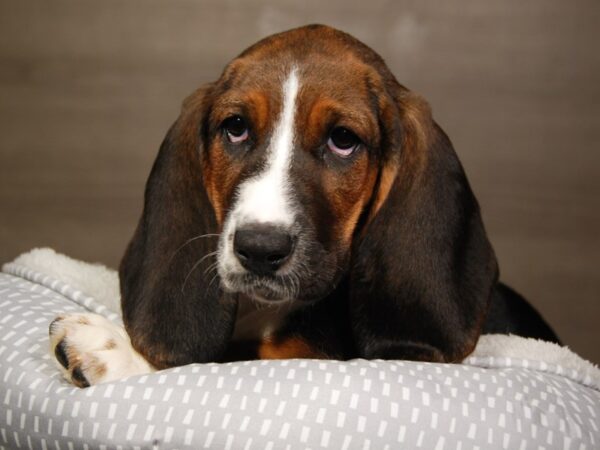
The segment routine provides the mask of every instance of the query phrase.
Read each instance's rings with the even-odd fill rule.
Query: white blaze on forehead
[[[289,170],[291,162],[294,140],[294,119],[296,107],[296,99],[299,88],[299,82],[296,70],[294,68],[284,82],[282,89],[283,107],[277,122],[275,125],[267,153],[266,165],[262,172],[241,185],[237,202],[233,215],[238,219],[238,223],[265,222],[287,225],[291,225],[293,221],[293,214],[290,202]]]

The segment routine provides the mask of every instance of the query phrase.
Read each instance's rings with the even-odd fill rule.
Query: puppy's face
[[[288,33],[285,39],[275,37],[248,50],[230,64],[212,90],[212,98],[204,129],[205,152],[202,166],[206,189],[215,212],[221,233],[218,250],[218,270],[223,288],[230,292],[238,292],[260,301],[317,300],[332,290],[348,267],[351,243],[359,225],[374,202],[374,194],[380,170],[382,77],[352,49],[340,42],[325,40],[322,45],[313,39],[310,45],[301,36]]]

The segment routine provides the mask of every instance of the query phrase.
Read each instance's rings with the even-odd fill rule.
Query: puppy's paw
[[[133,375],[152,372],[152,368],[132,347],[128,336],[123,328],[112,323],[100,315],[87,313],[58,316],[50,325],[49,329],[50,341],[50,348],[58,363],[65,378],[77,386],[84,387],[100,383],[107,382]]]

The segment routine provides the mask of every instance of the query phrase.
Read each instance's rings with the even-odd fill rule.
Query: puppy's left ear
[[[144,208],[139,224],[120,265],[121,302],[125,327],[135,349],[158,369],[196,362],[218,361],[222,358],[232,332],[236,306],[235,302],[225,300],[216,271],[215,262],[219,230],[214,209],[209,201],[203,177],[203,169],[206,159],[206,118],[210,105],[211,86],[207,85],[195,92],[185,101],[180,115],[168,132],[161,146],[146,185]]]
[[[497,280],[497,266],[494,253],[486,235],[478,206],[457,156],[447,136],[433,120],[426,102],[399,85],[394,80],[392,102],[382,108],[384,129],[383,153],[378,184],[366,227],[353,250],[353,265],[350,278],[351,317],[355,339],[360,356],[367,358],[402,359],[447,362],[459,361],[472,351],[480,334],[493,288]]]

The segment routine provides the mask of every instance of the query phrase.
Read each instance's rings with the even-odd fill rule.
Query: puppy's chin
[[[248,287],[241,292],[258,303],[275,304],[281,304],[290,302],[294,300],[295,295],[288,292],[284,289],[277,286],[272,286],[271,283],[265,284],[259,282]],[[294,295],[294,297],[290,296]]]
[[[268,277],[261,277],[251,274],[230,275],[222,278],[222,284],[223,288],[226,292],[243,295],[258,303],[269,304],[281,304],[293,301],[297,296],[297,288],[290,281],[280,280]]]
[[[304,282],[295,278],[291,278],[286,276],[266,277],[257,276],[253,274],[246,273],[244,274],[228,275],[221,279],[223,291],[233,294],[240,294],[260,304],[277,305],[281,305],[287,303],[309,304],[314,303],[324,298],[334,289],[337,283],[333,282],[315,284]]]

